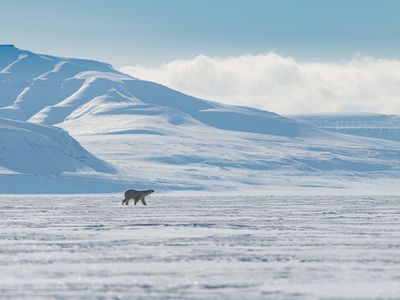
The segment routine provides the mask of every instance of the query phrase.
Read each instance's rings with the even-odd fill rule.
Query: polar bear
[[[145,197],[149,195],[155,191],[153,190],[138,191],[133,189],[128,189],[130,190],[125,191],[124,196],[125,197],[122,202],[122,205],[128,205],[130,200],[133,199],[134,201],[134,205],[136,205],[138,201],[141,201],[143,205],[147,205],[145,201]]]

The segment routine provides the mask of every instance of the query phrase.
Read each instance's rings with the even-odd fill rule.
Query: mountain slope
[[[113,167],[92,155],[86,150],[64,130],[52,127],[5,119],[0,118],[0,167],[8,173],[16,173],[42,175],[58,175],[68,172],[76,172],[80,171],[113,173],[115,171]]]

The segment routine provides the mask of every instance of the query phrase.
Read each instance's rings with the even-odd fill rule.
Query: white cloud
[[[400,114],[400,61],[357,56],[348,62],[338,63],[303,62],[293,58],[281,56],[273,53],[258,55],[245,55],[234,57],[217,58],[200,55],[190,60],[177,60],[164,64],[157,68],[148,68],[140,66],[123,67],[121,71],[128,73],[135,77],[160,83],[194,96],[230,104],[250,106],[285,114],[331,112],[371,112],[391,114]]]

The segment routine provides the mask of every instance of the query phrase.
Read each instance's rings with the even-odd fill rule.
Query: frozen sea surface
[[[205,298],[266,299],[400,299],[400,197],[354,197],[350,196],[298,197],[273,196],[259,197],[195,197],[159,196],[155,194],[148,198],[148,206],[121,206],[119,197],[113,195],[71,196],[0,196],[0,294],[2,299],[149,299]]]

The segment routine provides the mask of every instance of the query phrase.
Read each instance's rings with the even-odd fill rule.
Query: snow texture
[[[250,299],[398,299],[400,294],[399,267],[400,227],[400,199],[396,197],[325,196],[303,197],[270,196],[254,197],[177,197],[154,195],[147,198],[148,206],[121,206],[122,195],[48,196],[0,196],[0,210],[2,214],[0,221],[0,295],[5,299]]]

